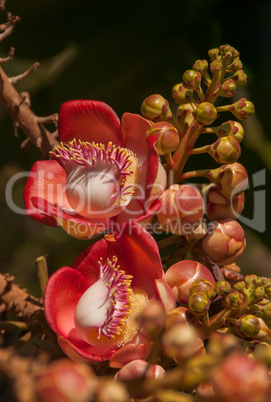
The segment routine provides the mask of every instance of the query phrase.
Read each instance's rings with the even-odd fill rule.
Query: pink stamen
[[[98,329],[99,336],[104,335],[111,338],[119,334],[120,328],[128,316],[131,309],[131,298],[132,292],[131,283],[133,277],[125,274],[125,272],[119,269],[119,265],[117,265],[117,257],[113,257],[112,261],[108,260],[104,265],[101,258],[99,262],[100,268],[100,279],[102,279],[104,284],[108,289],[108,298],[105,302],[111,301],[111,306],[108,310],[106,319],[102,327]]]

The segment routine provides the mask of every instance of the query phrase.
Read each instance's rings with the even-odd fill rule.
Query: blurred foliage
[[[270,183],[271,137],[269,128],[271,77],[271,4],[269,0],[260,0],[249,5],[243,2],[215,0],[203,0],[156,2],[127,2],[122,0],[111,2],[91,2],[87,0],[70,1],[66,0],[7,0],[6,9],[22,17],[12,35],[1,44],[0,56],[6,56],[11,45],[16,48],[15,59],[2,67],[10,75],[20,74],[35,61],[40,61],[41,67],[17,85],[18,90],[30,92],[33,109],[40,117],[56,112],[64,101],[84,98],[101,100],[109,104],[120,116],[126,111],[139,113],[142,100],[151,93],[159,93],[171,101],[171,89],[181,78],[184,71],[190,68],[197,58],[207,58],[208,49],[228,43],[239,50],[248,80],[246,96],[255,104],[258,124],[249,119],[245,127],[249,134],[244,142],[242,155],[240,160],[247,168],[249,175],[266,168],[266,183]],[[90,242],[72,239],[60,229],[46,227],[23,215],[15,214],[6,204],[4,190],[8,178],[18,171],[29,171],[34,161],[40,158],[38,151],[32,147],[24,154],[20,151],[20,143],[25,139],[22,133],[19,138],[14,137],[11,119],[1,106],[0,111],[1,137],[0,198],[1,221],[0,240],[0,257],[1,271],[15,273],[19,281],[36,294],[36,274],[33,262],[38,256],[47,254],[50,273],[64,265],[69,265],[73,260]],[[246,228],[249,246],[240,264],[243,270],[259,274],[269,275],[271,264],[269,247],[271,230],[267,223],[265,233],[258,233]],[[244,216],[253,217],[253,190],[248,190]],[[14,197],[18,205],[23,207],[22,196],[24,179],[14,187]],[[196,168],[206,162],[211,166],[210,159],[191,157],[189,163]],[[1,22],[5,22],[5,11],[0,14]],[[271,222],[269,208],[265,222]],[[267,197],[267,208],[270,203]]]

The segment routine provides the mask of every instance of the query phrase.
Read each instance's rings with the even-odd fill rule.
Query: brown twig
[[[8,56],[4,58],[0,58],[0,63],[5,63],[12,60],[14,56],[15,52],[15,49],[12,47],[11,46],[9,53],[9,55]]]
[[[0,103],[2,103],[13,120],[18,123],[19,128],[25,133],[30,140],[42,153],[43,157],[47,157],[49,152],[59,143],[44,126],[45,125],[39,123],[37,117],[14,87],[10,81],[10,78],[5,74],[4,70],[0,67]]]
[[[33,314],[37,311],[43,308],[42,304],[39,299],[36,298],[31,295],[25,290],[21,288],[17,285],[13,283],[14,277],[7,274],[6,275],[0,274],[0,304],[5,306],[6,310],[11,312],[15,315],[22,321],[31,321]]]
[[[30,68],[23,73],[13,77],[9,77],[9,81],[11,84],[15,84],[19,81],[27,77],[31,72],[36,70],[40,65],[40,63],[39,62],[35,62]]]

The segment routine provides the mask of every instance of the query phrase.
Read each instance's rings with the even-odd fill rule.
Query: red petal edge
[[[106,144],[111,141],[114,145],[121,145],[123,140],[122,135],[122,131],[119,118],[112,108],[103,102],[92,100],[74,100],[63,103],[60,109],[58,126],[59,128],[59,137],[62,142],[67,143],[75,138],[79,140],[84,141]]]

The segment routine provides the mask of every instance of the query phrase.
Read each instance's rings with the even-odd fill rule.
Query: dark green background
[[[0,45],[1,57],[6,56],[11,45],[16,49],[15,60],[3,66],[8,75],[19,74],[37,60],[41,62],[41,67],[28,78],[16,85],[19,91],[30,91],[33,109],[37,115],[44,116],[58,111],[62,102],[72,99],[88,98],[101,100],[109,104],[120,116],[126,111],[140,113],[141,100],[153,93],[159,93],[171,101],[171,89],[176,83],[181,82],[183,72],[191,67],[195,60],[207,58],[208,49],[229,43],[240,51],[244,69],[248,76],[248,83],[245,88],[240,88],[239,98],[244,96],[252,100],[256,108],[256,116],[247,122],[242,155],[240,160],[246,167],[250,176],[261,169],[266,169],[266,182],[270,182],[271,157],[270,132],[271,46],[271,8],[269,0],[255,2],[248,7],[247,2],[210,0],[138,2],[116,1],[95,2],[83,0],[69,1],[65,0],[7,0],[6,9],[22,17],[12,35]],[[15,172],[30,170],[34,161],[40,158],[39,152],[32,147],[23,155],[19,145],[24,139],[23,133],[18,139],[13,136],[11,120],[1,105],[0,109],[1,161],[0,174],[1,196],[0,205],[1,209],[0,256],[1,272],[16,273],[18,281],[37,294],[36,273],[33,261],[40,255],[47,254],[50,273],[64,265],[68,265],[89,243],[71,238],[61,230],[44,226],[27,217],[14,214],[6,204],[4,194],[5,183]],[[269,275],[271,271],[269,212],[270,201],[267,193],[267,228],[262,234],[245,227],[249,245],[246,255],[239,263],[244,271]],[[208,158],[192,157],[189,167],[211,167],[214,163]],[[245,216],[253,217],[253,191],[247,191]],[[18,205],[22,205],[23,181],[15,187],[14,196]],[[1,22],[5,21],[5,11],[0,14]],[[267,190],[268,184],[261,189]]]

